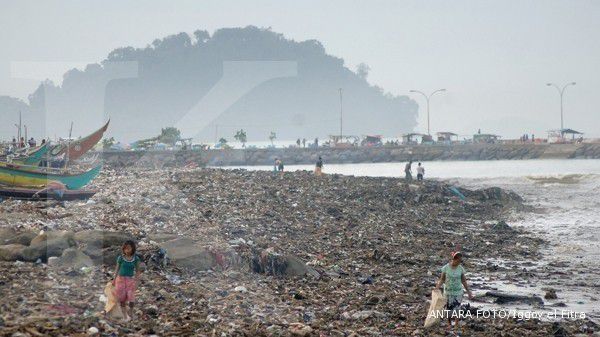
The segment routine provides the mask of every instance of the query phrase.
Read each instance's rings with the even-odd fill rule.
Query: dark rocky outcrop
[[[39,259],[43,261],[47,261],[48,257],[55,256],[61,256],[64,250],[71,247],[75,246],[75,241],[68,237],[55,237],[33,243],[29,246],[23,249],[22,254],[23,260],[33,262]]]
[[[22,259],[22,253],[25,246],[20,244],[8,244],[6,245],[1,245],[0,248],[0,261],[13,261]]]

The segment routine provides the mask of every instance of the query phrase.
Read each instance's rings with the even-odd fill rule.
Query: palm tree
[[[242,143],[242,147],[246,148],[245,147],[245,143],[247,142],[247,136],[246,132],[242,129],[241,129],[237,131],[234,137],[237,140]]]
[[[274,146],[274,142],[273,144],[274,140],[278,137],[276,137],[276,133],[272,131],[271,132],[269,136],[269,140],[271,141],[271,145]]]

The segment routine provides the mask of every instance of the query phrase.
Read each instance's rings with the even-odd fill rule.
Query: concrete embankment
[[[313,164],[320,155],[329,163],[403,162],[409,160],[431,161],[436,160],[497,160],[506,159],[510,160],[529,159],[600,159],[600,144],[468,144],[464,145],[431,145],[403,146],[368,148],[359,147],[346,149],[326,148],[313,149],[303,148],[255,149],[242,149],[195,151],[130,151],[104,152],[103,156],[106,164],[117,167],[125,167],[137,165],[155,167],[168,167],[181,166],[191,162],[201,165],[220,166],[271,165],[276,158],[280,158],[287,164]]]

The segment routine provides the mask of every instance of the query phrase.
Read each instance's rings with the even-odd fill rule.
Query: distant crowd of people
[[[299,137],[296,141],[296,146],[299,147],[306,148],[307,146],[310,148],[318,148],[319,146],[319,139],[317,138],[315,138],[313,143],[308,143],[307,145],[307,141],[306,138],[300,139]]]
[[[535,142],[535,138],[534,134],[531,135],[531,139],[528,134],[525,134],[521,136],[520,139],[521,142]]]
[[[9,145],[8,151],[13,152],[20,149],[28,148],[32,148],[38,146],[37,141],[32,137],[28,140],[25,139],[25,137],[21,137],[18,141],[17,138],[13,137],[12,141]],[[44,145],[47,141],[43,138],[40,145]]]

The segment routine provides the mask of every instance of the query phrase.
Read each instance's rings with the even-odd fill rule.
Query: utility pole
[[[18,137],[17,141],[19,142],[21,141],[22,133],[21,135],[22,125],[22,114],[20,110],[19,112],[19,120],[18,133]]]
[[[343,131],[343,89],[339,87],[340,103],[340,142],[342,141]]]

